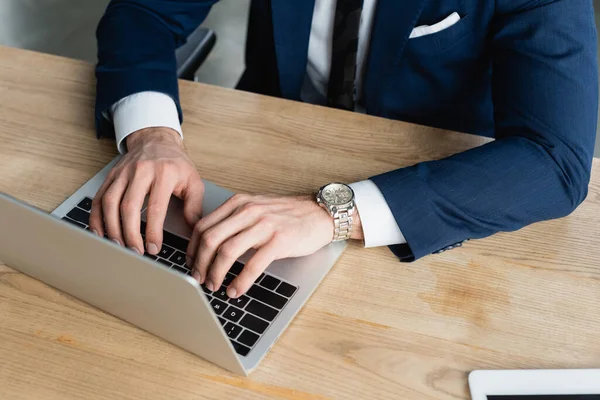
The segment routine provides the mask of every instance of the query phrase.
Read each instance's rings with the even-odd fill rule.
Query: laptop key
[[[229,300],[229,303],[238,307],[238,308],[242,308],[249,302],[250,298],[244,295],[243,295],[238,298]]]
[[[189,241],[183,238],[173,234],[167,231],[163,231],[163,245],[165,244],[184,253],[187,251]]]
[[[245,314],[243,318],[241,319],[240,324],[244,327],[260,334],[264,333],[267,328],[269,324],[267,322],[260,319],[254,316],[249,314]]]
[[[237,340],[241,343],[248,346],[249,348],[253,347],[256,342],[259,338],[259,335],[256,334],[248,330],[244,330]]]
[[[186,260],[186,256],[183,252],[177,251],[169,258],[169,262],[170,261],[177,265],[182,266],[185,264]]]
[[[272,321],[278,313],[278,310],[263,304],[255,300],[253,300],[246,306],[245,310],[264,319],[268,321]]]
[[[200,286],[202,287],[203,291],[207,294],[212,294],[213,292],[208,289],[205,285]]]
[[[80,228],[85,229],[86,227],[87,226],[83,224],[76,221],[72,219],[67,217],[64,217],[61,219],[72,224]]]
[[[90,214],[87,212],[80,209],[76,207],[76,208],[73,209],[66,215],[70,218],[78,222],[82,223],[86,225],[89,225],[89,220]]]
[[[188,270],[180,266],[174,264],[171,268],[185,275],[186,274],[188,273]]]
[[[158,254],[158,256],[165,259],[169,259],[169,258],[175,251],[174,249],[164,244],[163,244],[161,249]]]
[[[78,207],[86,211],[91,211],[92,205],[92,199],[85,197],[78,205]]]
[[[233,306],[229,306],[222,316],[227,319],[234,322],[240,321],[239,320],[243,314],[243,311]]]
[[[229,271],[231,273],[235,275],[239,275],[241,272],[244,266],[242,263],[236,261],[233,265]]]
[[[281,281],[273,276],[267,275],[261,280],[260,285],[266,288],[271,290],[275,290],[280,283]]]
[[[228,287],[231,282],[235,279],[235,276],[229,273],[228,272],[223,282],[223,286]]]
[[[243,329],[239,326],[230,322],[228,322],[224,327],[225,331],[229,338],[234,339],[237,337],[242,330]]]
[[[227,321],[224,319],[220,317],[218,317],[218,319],[222,326],[226,324]]]
[[[277,286],[276,292],[284,296],[289,298],[290,297],[295,293],[296,289],[297,288],[285,282],[282,282],[278,288]]]
[[[287,301],[288,300],[284,297],[261,287],[257,285],[253,285],[248,291],[247,294],[248,296],[261,301],[278,309],[280,309],[284,306]]]
[[[232,341],[232,344],[237,353],[241,355],[241,356],[245,356],[249,353],[250,349],[247,347],[236,342]]]
[[[158,261],[158,262],[167,266],[170,267],[172,266],[172,263],[161,258],[157,258],[156,261]]]
[[[213,309],[217,315],[219,315],[224,311],[227,306],[226,303],[223,302],[217,299],[213,299],[210,303]]]
[[[213,296],[222,300],[225,301],[229,300],[229,298],[226,293],[226,289],[228,289],[224,286],[221,286],[221,288],[213,293]]]

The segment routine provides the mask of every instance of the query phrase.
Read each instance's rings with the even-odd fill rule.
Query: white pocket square
[[[417,38],[423,36],[430,35],[439,32],[448,28],[459,22],[461,18],[457,12],[453,12],[453,13],[443,20],[433,25],[426,25],[415,27],[410,34],[409,39]]]

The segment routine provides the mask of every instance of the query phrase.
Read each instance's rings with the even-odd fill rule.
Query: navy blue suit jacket
[[[396,170],[371,178],[384,195],[409,245],[392,248],[401,259],[412,260],[468,239],[485,237],[499,231],[513,231],[533,222],[566,216],[586,198],[596,131],[598,99],[596,36],[592,0],[378,0],[364,81],[364,103],[368,114],[493,137],[495,142],[451,157]],[[111,136],[113,127],[101,116],[113,103],[130,94],[150,90],[169,94],[179,106],[174,51],[203,20],[216,0],[112,0],[97,30],[99,52],[96,118],[99,135]],[[298,100],[306,68],[307,54],[314,0],[253,0],[246,52],[246,71],[239,85],[241,89]],[[456,25],[436,34],[407,40],[413,27],[437,23],[456,10],[462,18]]]

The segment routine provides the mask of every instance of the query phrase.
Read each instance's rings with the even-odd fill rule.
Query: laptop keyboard
[[[246,294],[236,299],[230,299],[226,293],[226,288],[243,269],[243,264],[236,262],[227,274],[223,284],[219,290],[212,292],[202,285],[203,290],[219,321],[237,353],[243,356],[247,355],[297,290],[298,287],[264,272],[256,281]],[[158,255],[143,254],[147,257],[169,268],[186,275],[192,275],[186,263],[186,252],[188,244],[188,240],[163,230],[163,245]],[[62,219],[85,230],[89,230],[89,222],[92,200],[86,197]],[[146,225],[142,220],[141,225],[142,236],[145,240],[144,234]]]

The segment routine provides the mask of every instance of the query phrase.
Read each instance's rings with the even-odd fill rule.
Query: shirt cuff
[[[401,231],[384,197],[378,187],[370,180],[366,180],[348,185],[353,189],[355,196],[355,203],[360,216],[363,231],[365,247],[371,247],[386,246],[406,243],[406,240]]]
[[[142,129],[154,127],[161,127],[170,128],[178,132],[183,140],[183,135],[176,105],[171,97],[163,93],[158,92],[146,91],[127,96],[116,103],[111,107],[111,112],[115,130],[115,136],[118,150],[122,154],[126,153],[126,148],[124,139],[132,133]]]

